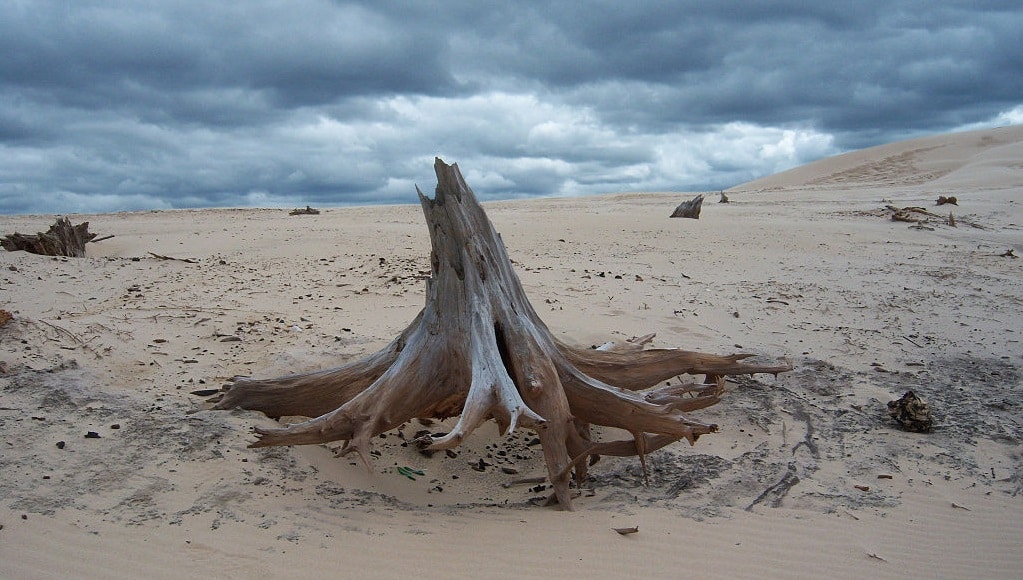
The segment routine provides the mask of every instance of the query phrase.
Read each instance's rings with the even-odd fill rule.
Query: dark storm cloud
[[[848,149],[935,132],[1021,122],[1023,115],[1023,12],[1012,2],[867,1],[851,5],[803,1],[697,2],[427,2],[252,1],[243,3],[15,0],[5,5],[0,31],[0,213],[95,211],[170,207],[415,202],[414,182],[429,190],[433,155],[459,162],[473,188],[484,198],[579,194],[632,190],[690,190],[722,188]]]

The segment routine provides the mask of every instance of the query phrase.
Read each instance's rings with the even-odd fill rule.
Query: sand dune
[[[359,207],[294,217],[281,210],[200,210],[72,216],[112,239],[91,245],[84,260],[0,252],[0,307],[15,316],[0,329],[0,577],[369,577],[677,576],[774,577],[1013,577],[1023,568],[1019,539],[1023,530],[1023,461],[1020,454],[1023,376],[1021,261],[1003,254],[1023,255],[1023,126],[906,141],[840,156],[732,188],[730,204],[705,203],[701,220],[666,219],[685,194],[641,194],[491,203],[486,205],[535,307],[558,337],[584,346],[656,332],[656,346],[789,357],[797,368],[779,377],[741,378],[720,405],[694,415],[722,426],[693,447],[677,443],[649,457],[650,485],[645,487],[638,460],[606,458],[596,465],[571,514],[533,505],[547,493],[543,484],[501,486],[512,479],[544,474],[543,460],[528,431],[502,439],[486,425],[451,456],[424,457],[402,442],[422,425],[410,424],[379,439],[375,473],[334,453],[341,445],[250,450],[251,426],[274,424],[256,412],[208,412],[202,394],[237,374],[270,376],[337,365],[380,348],[407,324],[422,306],[429,242],[419,206]],[[885,404],[911,389],[932,405],[937,427],[929,434],[907,433],[887,417]],[[1,233],[39,231],[52,224],[52,216],[0,217]],[[887,206],[923,206],[921,223],[893,222]],[[413,481],[395,471],[406,464],[427,473]],[[956,195],[959,205],[935,207],[936,195]],[[622,537],[611,528],[630,526],[640,532]]]
[[[828,189],[839,188],[919,186],[929,184],[935,187],[965,187],[973,189],[1000,188],[1023,185],[1023,126],[1011,126],[1001,128],[933,136],[878,146],[825,159],[737,186],[729,190],[746,192],[798,188]]]

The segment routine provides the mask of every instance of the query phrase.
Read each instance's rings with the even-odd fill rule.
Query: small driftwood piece
[[[150,255],[160,260],[177,261],[193,264],[198,263],[197,261],[189,258],[177,258],[169,256],[158,254],[153,252],[149,252]]]
[[[794,463],[790,463],[782,477],[775,483],[769,487],[763,492],[746,507],[744,511],[752,511],[755,506],[759,504],[766,503],[772,507],[780,507],[784,498],[794,486],[801,482],[796,472],[796,467]]]
[[[720,191],[720,194],[719,203],[729,203],[730,201],[728,197],[725,193],[724,191]]]
[[[907,391],[900,399],[889,401],[887,405],[889,415],[905,429],[914,432],[929,432],[933,425],[933,421],[929,405],[912,391]]]
[[[723,376],[758,373],[778,374],[792,369],[791,363],[760,365],[740,362],[750,355],[736,354],[722,356],[675,349],[646,349],[642,339],[608,350],[573,347],[555,338],[530,303],[501,239],[457,167],[435,160],[438,183],[434,199],[418,192],[431,238],[431,273],[426,285],[426,305],[406,329],[381,351],[340,367],[270,379],[235,377],[214,409],[227,410],[238,408],[262,411],[270,417],[301,416],[316,418],[280,428],[255,428],[259,438],[250,447],[345,442],[341,455],[355,453],[370,467],[370,449],[378,435],[414,419],[460,417],[450,432],[418,434],[413,443],[428,451],[449,450],[461,444],[479,426],[493,418],[503,434],[522,426],[538,433],[555,499],[564,510],[572,507],[570,476],[582,484],[590,464],[602,455],[639,457],[645,467],[645,455],[681,439],[694,443],[700,436],[717,431],[717,425],[691,420],[686,413],[717,403],[722,395]],[[622,429],[633,437],[603,442],[591,437],[591,424]],[[702,384],[648,389],[681,374],[707,375]]]
[[[702,193],[696,197],[688,201],[680,203],[669,217],[673,218],[686,218],[699,219],[700,214],[704,197]]]
[[[926,222],[928,217],[940,217],[923,208],[912,206],[900,208],[888,204],[887,209],[893,212],[891,218],[894,221],[899,221],[911,223],[919,223]]]
[[[931,220],[935,220],[940,223],[953,227],[957,227],[958,223],[962,223],[967,226],[979,229],[984,229],[983,227],[974,222],[963,219],[956,219],[951,211],[947,217],[929,211],[924,208],[915,206],[910,206],[901,208],[891,205],[886,205],[886,209],[892,212],[890,217],[894,221],[901,221],[919,225],[931,223]]]
[[[948,196],[950,197],[943,196],[939,196],[936,201],[936,204],[939,206],[947,204],[958,205],[958,199],[954,196]]]
[[[300,215],[320,215],[320,210],[311,207],[307,205],[304,209],[302,208],[296,208],[289,212],[289,215],[293,216]]]
[[[97,234],[88,232],[89,222],[84,222],[78,225],[72,225],[68,217],[59,217],[48,231],[30,235],[17,233],[6,235],[0,243],[7,251],[17,251],[22,250],[35,254],[51,256],[84,257],[86,253],[85,244],[92,241],[97,241],[111,238],[111,235],[96,239]]]

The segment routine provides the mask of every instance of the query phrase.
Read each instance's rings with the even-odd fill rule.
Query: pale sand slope
[[[379,440],[376,474],[331,452],[340,445],[250,450],[251,426],[274,424],[255,412],[198,412],[202,399],[189,391],[219,387],[233,374],[274,375],[335,365],[380,348],[410,322],[422,305],[429,241],[418,205],[337,209],[318,216],[289,217],[282,210],[211,210],[75,216],[111,239],[90,246],[90,258],[73,260],[0,252],[0,306],[17,317],[0,330],[0,578],[277,577],[682,577],[1018,577],[1023,569],[1023,461],[1021,457],[1023,292],[1020,260],[999,256],[1010,248],[1023,255],[1023,127],[923,139],[839,157],[730,190],[730,205],[709,196],[699,221],[665,217],[689,194],[644,194],[486,204],[534,304],[557,336],[585,345],[656,332],[655,346],[791,357],[797,368],[783,376],[739,380],[722,404],[695,415],[722,427],[692,448],[682,442],[650,456],[650,487],[644,487],[638,459],[603,459],[571,514],[531,505],[546,490],[500,483],[545,471],[529,432],[501,439],[486,425],[451,457],[420,457],[391,432]],[[885,404],[911,388],[932,403],[938,427],[930,434],[905,433],[886,418]],[[933,207],[937,194],[958,196],[957,229],[935,219],[923,229],[890,220],[884,205],[918,205],[945,216],[950,206]],[[0,219],[0,232],[35,232],[52,224],[52,216],[19,216]],[[396,464],[421,468],[427,475],[413,482],[395,473]],[[635,525],[640,533],[622,537],[610,529]],[[196,260],[191,263],[156,259],[148,252]]]

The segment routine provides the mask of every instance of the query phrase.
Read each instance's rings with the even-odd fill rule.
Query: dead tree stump
[[[670,216],[672,218],[686,218],[699,219],[700,214],[702,207],[704,196],[701,194],[691,200],[681,203]]]
[[[45,232],[29,235],[17,233],[6,235],[0,244],[9,251],[23,250],[31,253],[50,256],[84,257],[86,253],[85,244],[95,239],[97,234],[88,232],[89,222],[84,222],[74,227],[67,217],[61,217]]]
[[[718,426],[689,419],[685,413],[717,403],[723,393],[724,375],[786,372],[791,364],[764,366],[741,363],[748,355],[719,356],[672,349],[645,349],[641,346],[604,350],[571,347],[555,339],[529,302],[500,238],[456,166],[435,160],[438,183],[433,200],[418,192],[431,237],[431,275],[426,286],[426,305],[409,326],[382,351],[337,368],[270,379],[235,377],[215,409],[252,408],[275,418],[296,415],[316,418],[282,428],[255,428],[259,437],[252,447],[346,441],[342,454],[356,452],[368,466],[373,438],[414,418],[460,418],[448,434],[425,434],[416,442],[426,450],[456,448],[472,431],[490,418],[497,422],[503,434],[522,426],[537,431],[556,499],[564,509],[572,509],[568,482],[573,473],[579,483],[585,478],[589,459],[607,455],[644,457],[648,453],[683,438],[694,444],[699,436],[716,431]],[[617,427],[633,434],[631,439],[598,443],[591,439],[591,424]],[[686,373],[706,375],[704,383],[648,389],[667,379]]]

